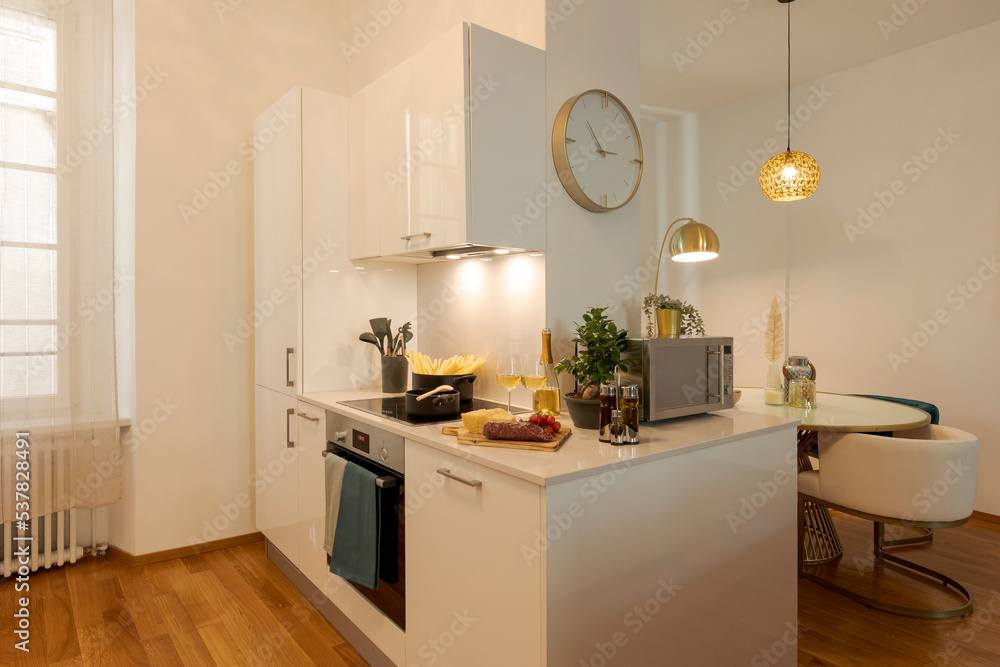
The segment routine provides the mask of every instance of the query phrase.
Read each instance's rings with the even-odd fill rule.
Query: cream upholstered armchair
[[[798,476],[800,518],[799,574],[871,607],[919,618],[952,618],[969,614],[972,609],[971,596],[961,584],[942,574],[888,553],[884,549],[930,540],[929,532],[920,538],[892,542],[885,540],[884,523],[923,528],[946,528],[963,525],[972,514],[976,490],[979,442],[975,436],[959,430],[938,425],[928,425],[911,431],[895,432],[893,438],[859,433],[844,433],[821,439],[819,446],[820,469],[801,472]],[[874,558],[898,564],[952,587],[965,598],[966,604],[955,609],[933,610],[905,607],[862,596],[803,569],[803,541],[806,537],[803,519],[805,501],[810,501],[874,522]]]

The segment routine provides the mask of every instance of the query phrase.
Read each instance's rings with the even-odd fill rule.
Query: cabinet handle
[[[294,348],[286,348],[286,386],[290,387],[294,387],[294,380],[291,378],[289,362],[291,356],[294,352]]]
[[[479,480],[467,480],[452,474],[449,469],[442,468],[437,470],[436,472],[441,475],[471,487],[482,487],[482,482]]]
[[[312,422],[319,422],[319,418],[311,416],[306,413],[302,412],[298,412],[297,415],[300,417]]]
[[[425,237],[429,238],[432,234],[429,232],[418,232],[420,233],[410,234],[401,237],[401,240],[409,241]]]
[[[294,448],[294,443],[291,437],[291,423],[289,417],[293,416],[295,411],[294,408],[288,408],[286,414],[286,448]]]

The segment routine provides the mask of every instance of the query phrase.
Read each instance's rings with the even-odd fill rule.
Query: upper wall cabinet
[[[433,251],[467,244],[530,249],[545,249],[545,169],[546,149],[545,110],[545,53],[541,50],[475,25],[461,24],[350,98],[350,255],[352,259],[395,256],[431,257]]]

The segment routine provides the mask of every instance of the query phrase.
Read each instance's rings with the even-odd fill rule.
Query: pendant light
[[[764,194],[773,201],[794,201],[804,199],[813,194],[819,184],[820,172],[818,163],[808,154],[790,149],[790,74],[791,70],[790,5],[794,0],[778,0],[779,3],[788,5],[787,48],[787,68],[786,151],[774,156],[765,163],[761,169],[759,179],[760,186]]]

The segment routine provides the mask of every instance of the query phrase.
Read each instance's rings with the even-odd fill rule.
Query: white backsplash
[[[489,354],[489,359],[477,375],[475,396],[505,402],[508,394],[495,381],[498,354],[508,351],[540,355],[541,331],[545,326],[545,257],[522,254],[488,260],[472,259],[420,265],[417,269],[417,293],[418,313],[414,323],[419,341],[417,350],[433,358],[472,354]],[[523,388],[514,389],[512,400],[515,405],[530,406],[530,392]]]

